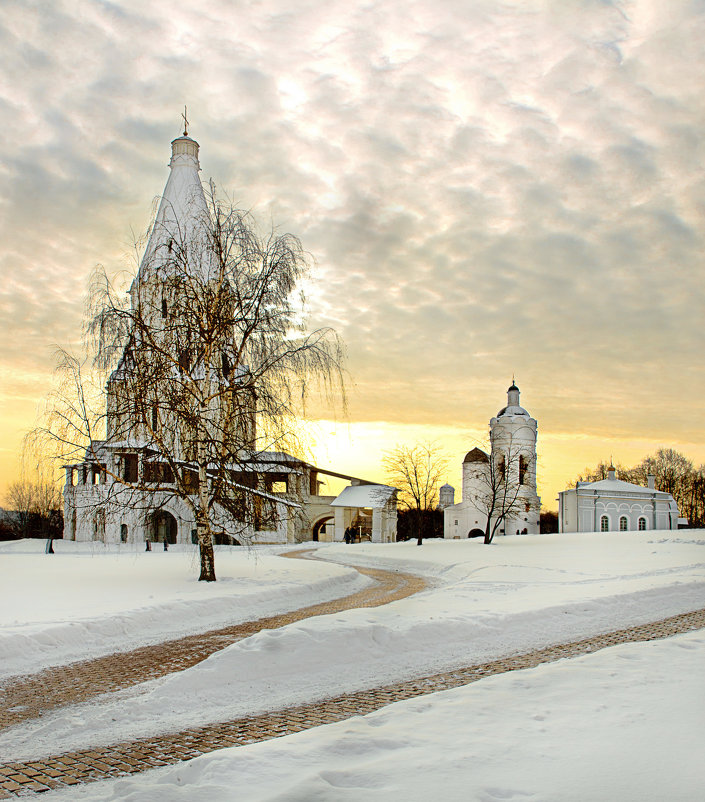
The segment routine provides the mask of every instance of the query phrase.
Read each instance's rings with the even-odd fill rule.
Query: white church
[[[498,535],[521,534],[537,534],[540,530],[540,499],[537,494],[536,473],[537,422],[519,403],[520,391],[513,381],[507,392],[507,404],[489,422],[491,450],[489,454],[476,447],[466,454],[462,466],[462,500],[454,504],[454,489],[446,484],[441,488],[439,506],[444,512],[444,539],[458,539],[484,536],[489,518]]]
[[[617,479],[615,467],[610,466],[607,478],[594,482],[578,482],[576,487],[559,492],[559,532],[570,532],[642,531],[656,529],[675,530],[681,525],[687,525],[687,521],[679,517],[677,505],[672,494],[656,490],[654,475],[647,476],[647,487]]]
[[[128,345],[107,384],[106,439],[92,441],[81,462],[67,465],[64,490],[65,538],[83,541],[197,543],[197,528],[192,508],[175,489],[177,478],[183,488],[194,480],[188,461],[188,445],[180,445],[189,435],[173,434],[176,457],[168,460],[156,449],[150,431],[169,431],[170,421],[161,398],[155,398],[152,421],[134,417],[131,405],[119,402],[132,392],[126,374],[135,358]],[[247,527],[222,505],[215,504],[214,517],[219,530],[216,543],[292,543],[313,540],[341,540],[352,537],[375,542],[393,542],[396,538],[396,489],[311,464],[286,453],[275,451],[251,451],[239,463],[226,466],[228,478],[269,510],[267,516],[256,516]],[[196,229],[208,210],[199,174],[199,144],[185,133],[173,141],[169,174],[152,231],[129,296],[133,311],[142,298],[154,298],[154,317],[167,319],[170,287],[166,282],[164,266],[176,260],[169,258],[176,236]],[[242,440],[256,441],[256,387],[237,422]],[[325,493],[325,477],[350,482],[340,494]],[[170,363],[180,366],[181,355],[173,353]],[[159,387],[149,386],[147,391],[159,396]],[[168,276],[172,283],[184,276]]]

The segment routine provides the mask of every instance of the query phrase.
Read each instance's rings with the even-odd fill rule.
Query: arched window
[[[602,515],[601,518],[600,523],[600,527],[601,531],[605,532],[609,530],[609,519],[607,515]]]
[[[105,511],[99,508],[95,515],[93,523],[93,541],[105,541]]]
[[[622,531],[627,531],[628,527],[628,521],[626,516],[621,516],[619,520],[619,530]]]
[[[127,542],[128,534],[128,529],[127,525],[123,523],[120,527],[120,536],[122,544]]]
[[[646,518],[641,516],[638,520],[638,530],[641,531],[645,531],[647,527],[646,524]]]
[[[528,469],[528,461],[524,455],[520,455],[519,460],[519,483],[523,485],[525,482],[525,476]]]
[[[151,414],[151,423],[152,431],[156,433],[158,426],[158,410],[156,405],[152,407]]]
[[[167,305],[167,301],[166,298],[162,297],[161,306],[161,314],[162,318],[166,318],[168,313]]]

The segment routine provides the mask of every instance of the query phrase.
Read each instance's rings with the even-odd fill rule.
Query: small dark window
[[[225,352],[222,352],[222,373],[224,377],[228,377],[230,373],[231,369],[229,358]]]
[[[608,516],[604,515],[602,517],[601,515],[601,520],[600,525],[601,531],[605,532],[609,530],[609,520]]]
[[[166,298],[162,298],[161,305],[161,314],[162,318],[166,318],[168,313],[167,304]]]
[[[127,525],[123,523],[120,527],[120,536],[122,544],[127,542],[128,534],[128,529]]]
[[[524,455],[520,455],[519,460],[519,483],[523,485],[525,482],[525,476],[528,469],[528,462]]]
[[[628,527],[628,521],[626,517],[627,516],[621,516],[619,522],[619,527],[620,531],[627,531]]]
[[[169,254],[170,253],[172,253],[173,247],[173,239],[169,239],[167,245]]]
[[[192,544],[198,544],[198,538],[197,529],[192,529],[191,532],[191,538]]]
[[[138,480],[138,459],[136,454],[127,454],[123,456],[123,463],[124,467],[123,478],[126,482],[136,483]]]
[[[179,366],[180,370],[184,372],[188,372],[190,368],[190,358],[188,350],[184,349],[179,354]]]
[[[638,530],[641,531],[645,531],[646,529],[646,518],[642,517],[640,517],[638,521]]]
[[[153,432],[156,432],[158,425],[158,409],[155,405],[152,408],[151,420],[151,424]]]

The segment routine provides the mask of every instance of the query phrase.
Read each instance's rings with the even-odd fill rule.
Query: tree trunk
[[[197,452],[199,471],[199,503],[196,518],[201,570],[199,580],[209,582],[216,581],[214,559],[213,538],[208,518],[209,514],[209,487],[207,471],[208,458],[204,442],[205,435],[200,420],[197,429]],[[206,411],[202,406],[200,412],[201,421],[205,419]]]
[[[216,581],[212,532],[209,525],[208,516],[208,479],[203,444],[199,441],[198,447],[199,457],[199,504],[196,518],[201,568],[199,581]]]
[[[205,516],[200,509],[197,516],[197,529],[200,557],[200,572],[199,581],[216,581],[214,561],[214,553],[212,535]]]
[[[488,518],[485,531],[484,544],[491,544],[497,527],[493,527],[489,516]]]

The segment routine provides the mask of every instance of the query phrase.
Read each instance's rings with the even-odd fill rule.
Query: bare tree
[[[432,443],[424,442],[410,446],[398,445],[392,450],[384,454],[383,463],[389,483],[399,489],[398,502],[404,508],[410,511],[414,518],[418,546],[423,544],[425,513],[434,509],[438,500],[438,488],[447,469],[447,460],[438,446]]]
[[[524,494],[523,489],[527,487],[526,480],[534,468],[531,460],[526,454],[511,438],[504,437],[501,446],[495,447],[486,462],[481,463],[480,468],[475,475],[475,492],[473,503],[486,519],[484,543],[489,545],[502,524],[506,525],[507,520],[524,513],[533,511],[534,502],[532,497]]]
[[[65,381],[52,403],[50,424],[44,429],[60,444],[64,460],[87,459],[94,467],[96,483],[106,485],[100,502],[106,509],[117,503],[147,510],[159,510],[175,497],[185,504],[195,521],[200,554],[200,580],[215,581],[213,537],[222,531],[241,540],[280,514],[283,502],[295,508],[295,489],[290,487],[287,502],[271,494],[267,474],[273,464],[261,455],[268,450],[296,449],[297,421],[312,387],[330,396],[332,390],[342,389],[342,348],[332,329],[306,332],[296,294],[309,267],[299,240],[290,234],[259,233],[251,216],[219,200],[212,184],[204,206],[186,221],[170,219],[168,229],[151,231],[149,244],[127,296],[119,290],[101,267],[92,279],[87,329],[92,361],[83,362],[62,351],[60,365]]]
[[[6,504],[16,515],[13,528],[19,537],[56,537],[60,534],[61,506],[61,493],[56,483],[39,472],[29,477],[23,470],[21,478],[11,483],[6,492]]]

